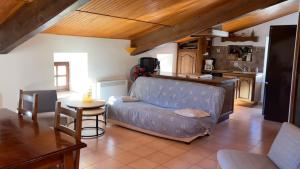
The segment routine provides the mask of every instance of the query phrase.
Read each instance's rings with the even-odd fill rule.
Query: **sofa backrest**
[[[216,123],[221,112],[224,100],[224,92],[225,92],[223,88],[204,84],[175,80],[147,77],[139,77],[132,86],[130,91],[130,95],[136,97],[142,101],[151,104],[166,108],[177,109],[191,108],[194,109],[200,109],[209,113]]]
[[[24,91],[25,94],[33,95],[34,93],[38,95],[38,113],[50,112],[54,112],[55,111],[55,107],[57,99],[57,94],[56,90],[38,90],[34,91]],[[28,110],[32,110],[32,104],[25,102],[24,103],[24,107],[28,109]]]
[[[297,127],[291,124],[287,123],[283,123],[283,124],[271,147],[268,157],[276,164],[278,168],[283,169],[300,169],[300,129]]]

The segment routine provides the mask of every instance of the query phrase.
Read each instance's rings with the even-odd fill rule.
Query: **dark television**
[[[157,58],[147,57],[142,57],[144,58],[140,58],[139,63],[140,68],[144,68],[146,72],[150,72],[151,73],[155,72],[156,67],[159,65],[159,62]]]

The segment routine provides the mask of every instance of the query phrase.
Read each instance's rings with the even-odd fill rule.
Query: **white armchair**
[[[267,156],[256,154],[239,151],[233,150],[222,150],[218,151],[217,156],[218,162],[221,169],[300,169],[300,130],[299,128],[288,123],[284,123],[275,139]]]

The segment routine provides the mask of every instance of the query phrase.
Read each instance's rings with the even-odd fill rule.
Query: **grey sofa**
[[[271,147],[271,148],[267,156],[239,151],[233,150],[222,150],[218,151],[217,156],[218,161],[221,169],[300,169],[300,129],[288,123],[284,123],[281,128]]]
[[[137,98],[141,101],[135,102],[122,102],[120,98],[111,98],[108,103],[108,121],[128,128],[154,135],[170,139],[186,142],[190,142],[200,136],[210,134],[218,120],[223,105],[224,97],[224,90],[223,88],[197,83],[147,77],[139,77],[134,83],[131,88],[129,95]],[[185,108],[200,109],[210,113],[210,117],[198,118],[185,117],[174,113],[175,109],[183,109]]]

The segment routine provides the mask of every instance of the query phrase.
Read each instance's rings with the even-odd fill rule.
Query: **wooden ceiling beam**
[[[26,3],[15,13],[13,17],[10,18],[0,25],[0,54],[6,54],[19,45],[30,38],[48,28],[56,23],[66,15],[66,14],[77,9],[89,1],[90,0],[35,0],[33,1],[28,1],[31,3]]]
[[[131,40],[131,46],[137,49],[131,55],[136,55],[147,51],[153,48],[162,44],[174,41],[188,36],[195,33],[200,32],[215,25],[222,23],[253,11],[259,9],[265,8],[280,2],[281,0],[234,0],[226,2],[199,16],[194,17],[176,25],[173,27],[165,27],[158,29],[143,36]]]

